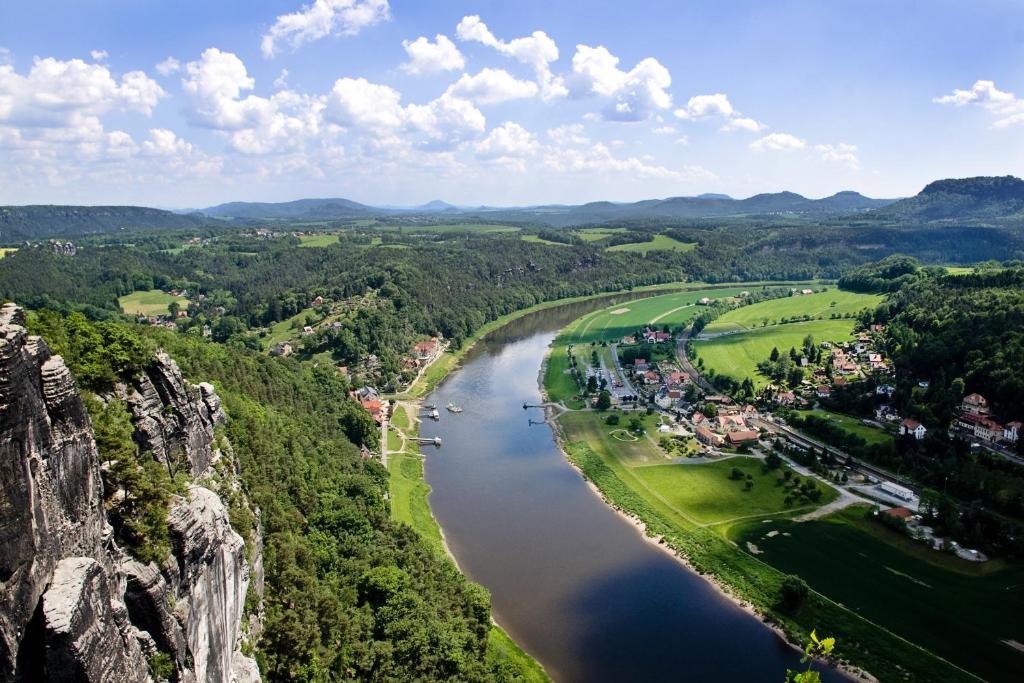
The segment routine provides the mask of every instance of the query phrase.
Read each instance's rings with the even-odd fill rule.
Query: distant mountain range
[[[63,237],[137,229],[181,228],[265,221],[310,222],[379,217],[446,215],[453,218],[536,223],[554,227],[623,221],[782,216],[809,219],[834,220],[848,215],[862,221],[909,223],[951,222],[980,223],[1024,221],[1024,180],[1009,176],[939,180],[930,184],[916,196],[899,200],[870,198],[853,191],[845,191],[820,199],[810,199],[792,192],[766,193],[739,200],[717,193],[625,203],[602,201],[576,205],[547,205],[523,207],[459,207],[437,199],[416,207],[376,207],[342,198],[303,199],[287,202],[231,202],[184,214],[143,207],[24,206],[0,207],[0,244],[29,239]]]

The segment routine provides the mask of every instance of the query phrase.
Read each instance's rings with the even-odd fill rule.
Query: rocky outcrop
[[[128,398],[136,430],[136,438],[142,450],[151,452],[155,457],[175,470],[187,468],[193,478],[204,474],[214,458],[213,440],[215,427],[226,420],[219,398],[211,384],[193,385],[185,381],[175,361],[163,352],[158,352],[152,366],[136,380]]]
[[[152,680],[147,660],[168,655],[181,683],[259,681],[257,664],[241,653],[245,600],[252,576],[244,540],[231,528],[226,507],[213,489],[239,492],[236,466],[214,466],[223,455],[215,445],[214,429],[227,419],[214,388],[208,384],[192,385],[185,381],[173,360],[161,352],[145,374],[117,392],[130,405],[142,457],[155,457],[210,487],[190,484],[186,496],[174,498],[168,517],[173,552],[161,563],[140,563],[119,548],[104,511],[100,461],[85,405],[62,358],[53,355],[42,340],[27,335],[23,312],[13,305],[0,308],[0,681],[83,681],[139,683]],[[262,593],[262,544],[254,537],[249,553],[255,570],[257,595]],[[249,619],[250,627],[258,629],[258,620]]]

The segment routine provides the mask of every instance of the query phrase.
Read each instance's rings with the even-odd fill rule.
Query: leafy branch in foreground
[[[820,683],[821,679],[820,672],[812,671],[811,667],[815,659],[829,656],[835,647],[835,638],[831,637],[819,639],[816,634],[816,630],[811,630],[810,641],[806,644],[801,662],[807,664],[807,670],[799,672],[789,669],[786,675],[786,683]]]

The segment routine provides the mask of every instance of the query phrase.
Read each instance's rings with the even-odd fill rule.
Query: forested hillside
[[[193,228],[211,223],[211,219],[195,215],[183,215],[158,209],[133,206],[86,206],[30,205],[26,206],[0,206],[0,243],[9,243],[24,240],[48,239],[54,237],[67,237],[123,231],[133,231],[175,228]]]
[[[264,677],[269,681],[320,680],[442,680],[493,681],[514,680],[512,670],[487,650],[491,623],[487,591],[463,579],[450,560],[433,552],[410,527],[396,525],[388,515],[386,471],[375,461],[362,459],[356,444],[375,441],[376,429],[368,414],[347,396],[348,386],[335,373],[291,361],[263,357],[237,344],[221,345],[164,331],[118,323],[90,323],[78,314],[67,319],[46,314],[33,318],[32,329],[49,340],[56,351],[64,354],[80,382],[91,385],[130,369],[147,357],[146,350],[158,345],[175,357],[188,378],[214,382],[230,418],[225,431],[241,464],[245,492],[262,512],[266,578],[266,621],[256,654]],[[234,518],[233,524],[252,525],[252,520]]]

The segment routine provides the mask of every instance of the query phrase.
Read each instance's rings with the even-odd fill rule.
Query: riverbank
[[[638,528],[655,544],[668,549],[689,568],[701,575],[730,599],[757,616],[792,644],[802,644],[812,629],[838,637],[839,664],[853,675],[865,677],[864,670],[886,680],[925,680],[968,681],[979,680],[965,671],[813,591],[804,606],[794,613],[779,608],[780,588],[786,575],[738,547],[723,530],[698,526],[646,486],[608,444],[587,442],[585,430],[574,432],[559,424],[554,437],[565,457],[597,491],[604,501]],[[542,391],[550,397],[560,392],[552,390],[553,374],[547,361],[541,371]],[[547,359],[565,352],[561,334],[553,343]],[[578,327],[581,318],[565,327],[564,336]]]

